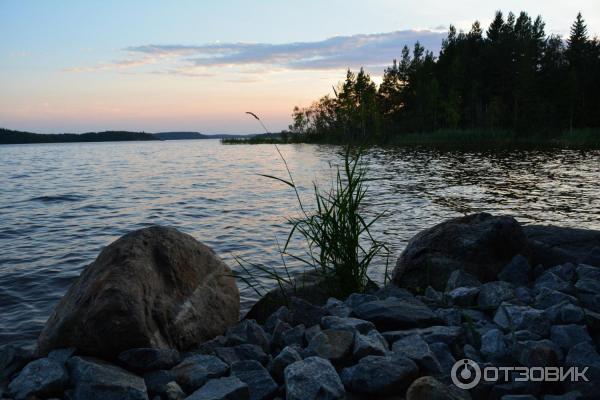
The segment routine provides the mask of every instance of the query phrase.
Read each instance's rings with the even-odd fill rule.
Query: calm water
[[[284,167],[272,145],[244,146],[222,146],[217,140],[192,141],[18,145],[0,146],[0,344],[11,341],[29,342],[34,341],[52,309],[82,268],[94,259],[102,247],[129,231],[153,224],[172,225],[213,247],[226,262],[235,268],[234,255],[268,265],[280,266],[275,238],[284,241],[288,231],[284,218],[297,212],[295,198],[285,185],[260,177],[259,173],[285,176]],[[600,229],[600,152],[558,151],[513,151],[486,153],[372,148],[366,156],[372,177],[381,179],[371,183],[366,213],[388,212],[375,229],[378,237],[389,242],[396,256],[414,233],[446,218],[477,211],[513,214],[521,221]],[[281,149],[308,199],[313,179],[326,184],[331,178],[330,166],[340,164],[340,147],[309,145],[284,145]],[[246,309],[255,299],[251,290],[242,288],[242,303]],[[381,279],[384,262],[380,260],[372,276]]]

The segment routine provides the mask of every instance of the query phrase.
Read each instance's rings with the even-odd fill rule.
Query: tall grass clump
[[[283,247],[278,247],[283,264],[281,269],[271,268],[237,259],[244,273],[240,278],[261,295],[257,289],[260,285],[260,277],[275,280],[283,292],[284,286],[292,287],[297,284],[289,272],[284,259],[290,258],[305,266],[305,271],[317,275],[320,284],[324,286],[331,296],[343,298],[352,293],[366,291],[370,282],[367,272],[376,256],[384,256],[389,253],[386,244],[374,238],[369,230],[381,218],[382,212],[367,221],[363,214],[364,201],[368,190],[367,168],[362,161],[362,151],[353,153],[350,148],[346,149],[343,165],[336,168],[333,184],[325,191],[313,182],[314,209],[310,211],[301,199],[300,193],[285,159],[277,147],[277,149],[286,167],[287,179],[268,175],[261,175],[287,185],[296,197],[299,209],[299,216],[288,218],[291,229]],[[291,253],[289,249],[292,239],[298,236],[305,242],[306,250],[302,255]]]

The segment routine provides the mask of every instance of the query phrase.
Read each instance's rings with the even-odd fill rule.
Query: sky
[[[418,41],[436,54],[449,24],[466,31],[476,19],[487,27],[497,10],[518,12],[524,10],[533,16],[541,15],[546,23],[546,33],[566,35],[578,11],[582,12],[592,36],[600,34],[600,4],[599,0],[477,1],[430,1],[373,0],[233,1],[70,0],[0,0],[0,127],[46,133],[112,130],[158,131],[199,131],[205,133],[258,133],[261,129],[244,111],[258,113],[271,132],[288,127],[294,105],[306,106],[319,97],[332,92],[332,86],[344,78],[346,69],[364,67],[378,83],[384,68],[400,55],[401,47]]]

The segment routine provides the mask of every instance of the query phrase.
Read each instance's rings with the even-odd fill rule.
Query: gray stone
[[[399,356],[395,357],[373,356],[367,356],[359,361],[359,363],[343,370],[341,375],[345,386],[351,393],[359,393],[371,396],[377,396],[402,393],[407,389],[410,384],[418,375],[418,367],[414,362],[408,358]]]
[[[274,378],[280,383],[283,379],[284,375],[284,371],[287,366],[297,361],[303,360],[298,351],[294,347],[288,346],[283,349],[272,361],[269,366],[269,369]]]
[[[415,334],[401,339],[393,343],[392,347],[392,351],[396,354],[409,358],[416,362],[420,368],[427,372],[436,374],[441,372],[442,369],[440,364],[426,342],[418,335]]]
[[[425,289],[424,296],[424,301],[425,301],[430,304],[430,303],[437,304],[442,304],[444,298],[444,294],[441,292],[434,289],[430,286],[429,286]]]
[[[340,362],[346,360],[350,356],[354,339],[354,335],[352,332],[345,330],[326,329],[314,336],[306,350],[308,354],[327,359],[334,363]]]
[[[558,345],[551,341],[546,339],[541,340],[517,342],[513,347],[513,357],[518,360],[521,365],[528,367],[541,367],[560,366],[563,358],[563,355]]]
[[[176,365],[181,361],[178,350],[171,349],[138,348],[136,348],[138,349],[131,349],[121,353],[118,357],[119,361],[124,364],[126,368],[134,371],[138,371],[142,372],[160,369],[169,369]]]
[[[479,363],[483,362],[482,361],[480,353],[479,353],[475,347],[470,344],[464,344],[463,349],[464,357],[475,361]]]
[[[564,280],[557,275],[549,271],[546,271],[539,277],[535,280],[534,287],[539,290],[543,288],[551,289],[558,291],[567,292],[572,291],[572,285],[568,282]]]
[[[293,326],[301,324],[305,326],[312,326],[320,323],[321,318],[326,315],[326,310],[323,308],[312,304],[306,301],[296,297],[292,297],[290,303],[290,321]]]
[[[527,330],[542,336],[547,336],[550,329],[550,323],[543,310],[538,310],[528,306],[517,306],[506,303],[503,303],[498,309],[494,317],[494,322],[506,331]]]
[[[372,322],[381,331],[413,328],[434,325],[441,322],[438,316],[430,310],[426,305],[416,300],[412,301],[401,300],[391,297],[386,299],[364,303],[354,309],[353,313],[355,317]]]
[[[442,373],[445,375],[449,375],[453,366],[456,361],[450,349],[446,343],[438,342],[429,345],[429,346],[435,357],[438,361],[442,369]]]
[[[548,269],[549,272],[553,273],[563,280],[569,282],[573,282],[576,278],[576,270],[575,266],[571,263],[567,263],[555,266]]]
[[[52,360],[57,361],[59,364],[64,366],[69,358],[70,358],[76,353],[76,349],[71,347],[72,348],[68,348],[58,349],[52,351],[48,354],[48,358]]]
[[[171,370],[178,384],[187,392],[193,391],[204,385],[210,379],[224,376],[229,371],[229,366],[216,356],[206,355],[194,355],[184,359],[181,363],[176,366]]]
[[[522,304],[526,305],[530,305],[534,300],[533,291],[527,287],[521,286],[516,288],[515,287],[514,292],[516,297]]]
[[[592,343],[592,339],[584,325],[579,325],[571,324],[569,325],[556,325],[551,327],[550,336],[552,341],[562,348],[567,350],[579,343],[584,342]]]
[[[577,279],[589,279],[593,280],[598,281],[600,280],[600,268],[597,266],[592,266],[583,264],[579,264],[576,268],[576,273]]]
[[[319,357],[308,357],[306,359],[292,363],[285,368],[284,374],[285,378],[286,400],[310,400],[325,399],[332,400],[345,398],[345,393],[344,388],[336,371],[329,361]]]
[[[104,248],[94,262],[88,265],[73,283],[49,317],[38,339],[38,347],[40,354],[44,355],[57,348],[75,347],[82,353],[108,358],[116,357],[123,351],[134,348],[170,348],[185,350],[222,333],[239,319],[239,292],[231,270],[211,249],[190,236],[170,227],[152,226],[128,233]]]
[[[333,316],[342,317],[347,317],[351,314],[352,310],[341,301],[334,298],[330,298],[327,302],[324,307],[328,314]]]
[[[11,382],[9,386],[9,390],[16,400],[24,400],[30,396],[49,397],[53,395],[60,395],[68,382],[68,375],[66,369],[58,362],[45,357],[31,362],[25,366],[17,376]]]
[[[250,395],[249,389],[247,385],[235,376],[232,376],[215,379],[211,379],[199,389],[192,393],[186,400],[248,400]]]
[[[392,284],[388,284],[374,292],[373,295],[380,299],[384,299],[390,297],[395,297],[401,299],[414,298],[414,295],[406,289],[398,287]]]
[[[447,324],[445,325],[454,326],[460,326],[462,318],[461,311],[455,308],[449,308],[447,309],[440,309],[436,310],[436,314]]]
[[[176,382],[173,381],[166,384],[166,389],[164,393],[164,397],[168,400],[181,400],[185,398],[186,396],[185,392],[182,389]]]
[[[600,281],[590,278],[585,277],[580,279],[575,283],[575,288],[580,292],[595,294],[600,294]]]
[[[481,282],[474,276],[462,270],[458,269],[451,272],[445,287],[445,291],[451,291],[457,288],[462,287],[477,287],[481,286]]]
[[[540,289],[538,294],[535,298],[534,307],[541,309],[546,309],[559,304],[562,304],[566,302],[573,304],[578,304],[578,300],[572,296],[559,291],[553,290],[544,287]]]
[[[343,303],[352,310],[361,305],[368,302],[379,300],[377,296],[369,294],[353,293]]]
[[[306,330],[304,324],[300,324],[295,326],[291,329],[284,331],[281,336],[282,345],[284,346],[297,345],[304,348],[304,339]]]
[[[485,283],[481,286],[478,301],[479,307],[483,309],[497,309],[502,302],[515,298],[515,293],[511,284],[507,282],[499,281]]]
[[[168,384],[175,381],[175,376],[171,371],[163,370],[156,370],[144,374],[143,377],[147,390],[150,395],[165,395],[168,389],[167,383]]]
[[[529,276],[531,272],[531,266],[526,258],[519,254],[514,257],[502,270],[498,275],[498,279],[512,284],[516,286],[524,286],[528,285],[529,281]]]
[[[284,342],[283,337],[284,333],[292,329],[292,327],[289,323],[279,320],[278,320],[272,332],[272,342],[275,347],[279,348],[284,347]],[[298,325],[304,327],[304,324]]]
[[[249,344],[243,344],[232,347],[220,347],[216,348],[214,354],[226,363],[231,365],[232,363],[240,361],[254,360],[264,365],[266,365],[269,360],[268,355],[264,353],[263,349],[257,345]]]
[[[249,387],[250,400],[267,400],[272,398],[278,389],[277,385],[265,368],[259,363],[255,361],[240,361],[231,365],[231,374],[239,379]]]
[[[311,341],[314,336],[320,332],[321,332],[321,329],[320,325],[313,325],[313,326],[306,329],[304,333],[305,342],[308,343]]]
[[[324,316],[321,321],[321,326],[325,329],[329,329],[346,330],[350,331],[354,333],[357,332],[363,334],[367,333],[376,328],[372,322],[350,317],[342,318],[334,316]]]
[[[406,395],[406,400],[470,400],[471,398],[468,392],[457,388],[452,388],[442,383],[430,376],[424,376],[415,380],[408,389]]]
[[[354,342],[353,355],[355,359],[359,359],[369,355],[377,355],[381,356],[386,355],[388,350],[387,346],[388,346],[386,339],[376,330],[372,330],[365,335],[356,334]]]
[[[267,354],[270,350],[270,339],[262,327],[254,320],[245,320],[228,329],[226,335],[226,342],[227,346],[233,346],[243,344],[254,344],[260,346]]]
[[[281,306],[272,314],[268,317],[264,324],[264,328],[267,332],[272,334],[275,327],[277,321],[289,322],[290,317],[290,313],[289,309],[285,306]]]
[[[71,382],[74,387],[71,399],[76,400],[118,400],[123,399],[138,400],[148,400],[147,390],[144,379],[121,368],[96,359],[84,357],[74,357],[68,360],[67,365],[70,375]]]
[[[382,334],[389,344],[392,344],[396,341],[415,334],[419,335],[428,343],[443,342],[450,346],[460,342],[464,331],[462,327],[446,326],[434,326],[436,325],[425,328],[408,330],[383,332]]]
[[[500,360],[504,359],[509,352],[508,346],[506,345],[503,333],[497,329],[491,329],[481,336],[481,346],[480,350],[481,354],[489,360],[493,361]]]
[[[478,295],[481,290],[477,287],[461,287],[454,289],[446,294],[447,305],[454,306],[467,307],[475,304]]]
[[[541,340],[541,336],[532,332],[525,330],[517,330],[519,331],[510,332],[505,335],[506,340],[513,342],[524,341],[534,341]]]
[[[585,321],[585,315],[584,310],[580,307],[570,303],[567,303],[562,306],[560,310],[560,316],[559,320],[563,323],[568,324],[575,323],[573,324],[582,323]]]
[[[577,391],[573,391],[558,395],[545,395],[542,400],[583,400],[583,397],[581,393]]]
[[[214,355],[214,348],[221,347],[225,346],[227,341],[226,337],[222,335],[219,335],[214,338],[204,342],[197,346],[194,350],[196,353],[210,355]]]
[[[593,398],[597,398],[598,392],[598,382],[600,382],[600,356],[595,348],[591,343],[586,342],[582,342],[570,348],[565,360],[565,367],[576,367],[580,369],[587,367],[586,376],[588,382],[581,380],[578,382],[567,382],[566,385],[569,390],[573,390],[580,391],[584,397],[592,399]]]
[[[35,353],[33,349],[8,344],[0,347],[0,383],[9,380],[16,372],[20,370],[28,363],[34,360]]]

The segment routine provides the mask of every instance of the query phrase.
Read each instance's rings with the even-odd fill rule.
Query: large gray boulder
[[[222,333],[238,321],[239,313],[239,293],[234,279],[228,266],[208,247],[191,237],[172,228],[153,226],[127,234],[105,248],[94,262],[88,266],[70,288],[53,312],[46,324],[38,340],[39,351],[44,354],[55,348],[74,347],[83,353],[111,358],[130,348],[172,348],[184,350]]]
[[[480,213],[451,219],[419,233],[411,239],[399,258],[393,271],[392,282],[398,286],[414,290],[424,290],[428,285],[440,291],[444,289],[451,273],[456,270],[463,270],[473,275],[481,282],[497,280],[498,274],[516,254],[528,254],[528,241],[521,227],[514,218],[506,216],[495,216],[485,213]]]

